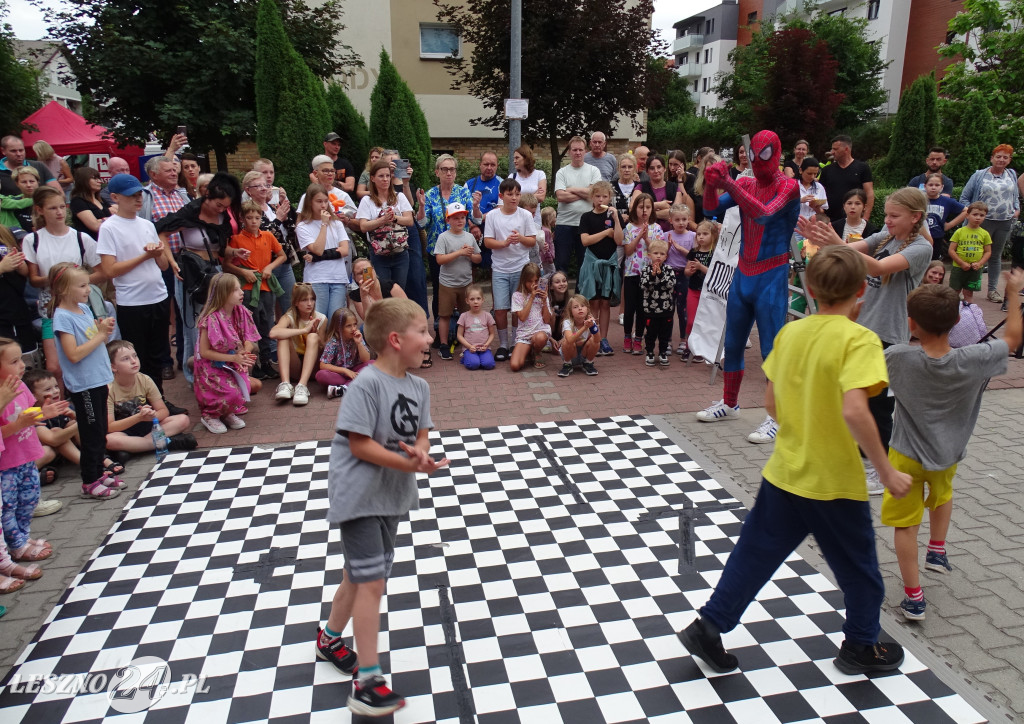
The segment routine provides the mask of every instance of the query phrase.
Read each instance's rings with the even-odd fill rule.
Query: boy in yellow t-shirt
[[[953,290],[962,291],[964,302],[973,303],[973,292],[981,290],[982,271],[990,258],[992,240],[990,234],[981,226],[987,216],[988,206],[983,202],[974,202],[968,206],[967,225],[956,230],[951,238],[948,253],[952,261],[952,265],[949,285]]]
[[[775,449],[763,471],[763,480],[754,506],[745,519],[739,539],[707,604],[700,611],[700,617],[679,634],[688,651],[722,674],[738,667],[737,658],[724,650],[720,635],[733,629],[764,584],[809,533],[814,535],[846,598],[845,639],[833,664],[844,674],[894,670],[903,662],[903,649],[896,643],[878,643],[880,609],[885,589],[878,566],[864,469],[858,453],[858,444],[879,473],[880,480],[896,498],[904,496],[912,483],[910,476],[896,471],[889,462],[867,402],[888,383],[881,343],[876,334],[854,322],[865,287],[866,267],[861,255],[842,245],[819,250],[807,268],[808,291],[818,300],[820,313],[785,325],[776,336],[774,347],[763,366],[769,381],[766,396],[767,412],[780,423]]]

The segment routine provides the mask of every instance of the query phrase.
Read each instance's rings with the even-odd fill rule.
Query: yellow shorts
[[[899,499],[894,498],[888,490],[884,490],[881,508],[881,522],[885,525],[899,528],[915,526],[921,523],[925,507],[932,510],[952,500],[952,482],[957,469],[957,464],[940,471],[926,471],[919,462],[902,454],[890,447],[888,457],[890,462],[896,470],[911,475],[914,480],[907,495]],[[928,492],[925,496],[925,482]]]

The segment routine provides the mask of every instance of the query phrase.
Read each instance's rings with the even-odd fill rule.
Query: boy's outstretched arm
[[[1009,300],[1007,304],[1008,314],[1005,329],[1004,339],[1012,353],[1020,346],[1024,338],[1024,322],[1019,307],[1019,293],[1024,286],[1024,269],[1015,268],[1006,274],[1006,286],[1004,290],[1004,298]]]
[[[843,394],[843,416],[852,436],[878,472],[880,480],[895,498],[902,498],[909,491],[912,481],[911,476],[895,470],[890,463],[880,437],[877,426],[868,406],[868,394],[866,389],[857,388]]]

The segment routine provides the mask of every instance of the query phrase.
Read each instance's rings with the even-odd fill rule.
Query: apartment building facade
[[[724,0],[721,4],[701,13],[676,23],[672,26],[676,32],[671,51],[675,60],[676,72],[686,80],[698,111],[702,115],[706,115],[708,111],[719,107],[719,100],[714,88],[716,73],[732,69],[728,56],[737,44],[739,6],[736,0]]]

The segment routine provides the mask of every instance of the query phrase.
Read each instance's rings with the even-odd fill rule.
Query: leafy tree
[[[818,12],[806,20],[813,7],[809,4],[803,10],[762,21],[753,33],[750,44],[738,47],[728,54],[734,71],[716,76],[716,91],[724,103],[715,116],[745,130],[751,130],[758,119],[758,109],[764,109],[781,98],[799,97],[803,100],[802,113],[837,93],[844,96],[835,111],[834,125],[819,130],[826,137],[836,128],[851,128],[870,121],[877,116],[887,97],[880,79],[887,63],[881,60],[878,47],[866,40],[868,20]],[[805,85],[794,71],[777,82],[773,79],[772,41],[776,34],[788,30],[805,30],[810,32],[805,41],[814,49],[817,41],[824,41],[829,56],[836,62],[834,83],[825,86]],[[785,145],[816,130],[806,123],[795,137],[782,139]]]
[[[900,100],[898,112],[894,123],[891,144],[888,154],[874,170],[874,175],[882,185],[899,186],[918,174],[923,159],[934,144],[937,112],[936,107],[937,101],[936,82],[932,75],[920,77],[904,92]]]
[[[950,159],[943,172],[960,183],[965,183],[974,171],[989,167],[992,149],[1001,141],[991,112],[987,103],[979,93],[968,95],[966,102],[954,104],[946,104],[939,116],[949,118],[951,110],[955,118],[950,135],[946,142],[946,147],[950,154]]]
[[[720,147],[732,145],[737,135],[734,128],[696,114],[696,107],[685,80],[672,70],[665,68],[663,60],[652,58],[649,67],[649,77],[652,81],[652,102],[647,115],[647,145],[656,150],[683,149],[691,150],[703,146]]]
[[[806,28],[785,28],[767,38],[767,59],[771,70],[766,80],[764,100],[753,108],[758,127],[774,129],[786,145],[804,137],[814,148],[822,145],[829,137],[829,130],[834,127],[836,113],[845,96],[838,92],[815,94],[813,102],[808,102],[807,89],[835,88],[838,63],[829,52],[827,44]]]
[[[257,127],[257,144],[262,155],[274,161],[277,177],[292,198],[298,198],[309,184],[310,159],[322,151],[322,138],[328,132],[329,114],[322,83],[312,72],[289,41],[275,0],[260,0],[256,39],[256,66],[255,70]]]
[[[1024,0],[963,0],[963,10],[950,20],[948,28],[955,37],[954,42],[939,47],[940,55],[954,60],[941,83],[941,93],[953,103],[958,117],[966,113],[966,100],[978,94],[991,112],[999,132],[1000,141],[1017,147],[1024,144],[1024,102],[1020,90],[1024,84]],[[957,159],[953,155],[950,165]]]
[[[14,47],[14,33],[12,27],[4,21],[0,28],[0,76],[3,80],[0,84],[0,135],[16,134],[23,130],[21,121],[41,107],[44,103],[39,84],[39,73],[34,68],[18,61]],[[5,2],[0,2],[0,21],[6,17],[8,10]]]
[[[67,61],[83,93],[92,96],[90,120],[108,126],[119,141],[140,143],[154,130],[169,135],[177,125],[187,125],[191,146],[215,151],[219,168],[226,168],[226,154],[234,150],[241,139],[254,135],[256,121],[255,42],[259,0],[179,0],[173,4],[157,0],[70,0],[59,10],[48,12],[50,36],[67,46]],[[313,9],[302,0],[282,0],[278,11],[292,45],[317,77],[326,78],[359,61],[335,38],[342,29],[340,0],[330,0]]]
[[[647,56],[661,54],[663,47],[649,21],[654,9],[653,0],[522,0],[522,96],[530,101],[530,117],[522,122],[522,138],[529,143],[548,141],[556,168],[565,150],[559,150],[559,140],[575,134],[599,130],[611,132],[618,117],[625,115],[639,132],[642,112],[648,104],[651,89],[648,80]],[[473,47],[472,58],[452,58],[445,62],[453,78],[452,89],[464,89],[481,100],[491,115],[471,119],[470,123],[505,130],[504,103],[510,92],[510,3],[506,0],[467,0],[457,3],[434,0],[440,21],[451,24],[466,43]]]
[[[363,168],[369,155],[369,132],[366,120],[355,108],[348,97],[343,86],[337,83],[332,83],[327,86],[326,98],[331,124],[331,129],[342,136],[340,156],[349,160],[357,170]]]
[[[378,78],[371,96],[371,110],[369,128],[370,143],[398,150],[404,157],[408,158],[414,170],[413,182],[420,188],[430,188],[433,168],[430,137],[426,119],[410,88],[401,77],[386,51],[381,50]]]

